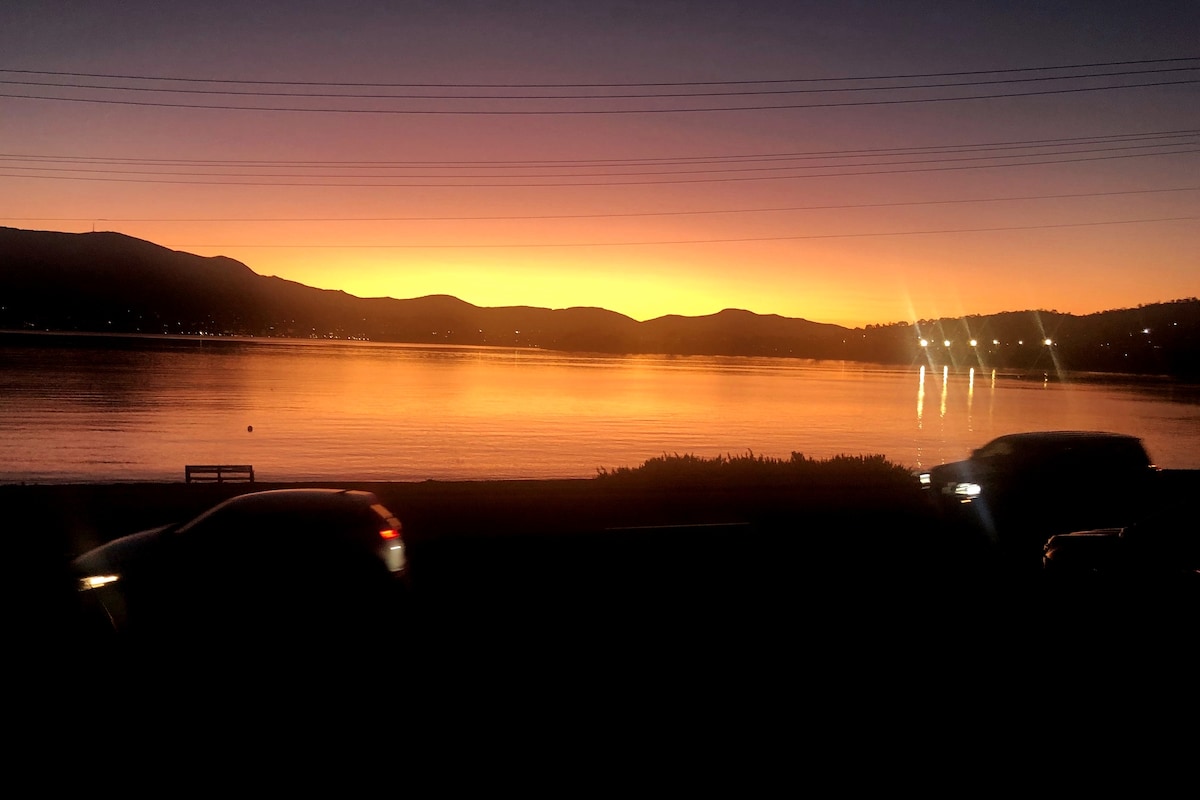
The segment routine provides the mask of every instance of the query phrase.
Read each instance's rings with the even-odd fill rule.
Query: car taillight
[[[399,530],[392,528],[379,530],[379,534],[382,539],[389,540],[399,538],[400,534]]]

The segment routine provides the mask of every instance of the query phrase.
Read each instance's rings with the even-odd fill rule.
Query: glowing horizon
[[[402,18],[384,7],[306,10],[268,0],[251,8],[216,0],[204,15],[132,1],[118,13],[0,12],[1,79],[0,226],[66,231],[113,230],[173,249],[239,260],[257,273],[366,297],[451,295],[478,306],[600,307],[641,320],[672,314],[699,316],[730,308],[850,326],[1031,309],[1084,314],[1200,295],[1200,55],[1194,54],[1198,8],[1065,11],[1061,19],[956,7],[931,18],[881,2],[853,15],[841,9],[697,8],[685,20],[667,10],[601,1],[586,9],[504,10],[488,6],[414,10]]]

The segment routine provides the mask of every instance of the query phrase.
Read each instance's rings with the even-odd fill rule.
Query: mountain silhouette
[[[0,227],[0,330],[359,339],[390,342],[531,347],[576,352],[785,357],[907,363],[1049,371],[1066,369],[1196,376],[1200,373],[1200,301],[1194,298],[1078,316],[1049,311],[1029,311],[874,325],[855,328],[734,309],[697,317],[670,315],[642,322],[602,308],[479,307],[445,294],[410,299],[364,298],[258,274],[236,259],[193,255],[114,232],[68,233]]]

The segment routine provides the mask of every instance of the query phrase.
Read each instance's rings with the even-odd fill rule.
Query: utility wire
[[[462,216],[339,217],[248,217],[232,218],[200,217],[194,218],[94,217],[2,217],[10,221],[79,221],[181,223],[212,222],[230,223],[243,222],[301,223],[322,222],[425,222],[448,221],[527,221],[722,215],[829,210],[841,210],[1032,201],[1095,198],[1147,194],[1192,192],[1200,191],[1200,186],[1100,192],[972,198],[956,198],[936,200],[749,208],[729,208],[723,209],[577,214]]]
[[[871,80],[892,80],[957,77],[979,75],[1014,74],[1042,71],[1134,66],[1200,61],[1200,55],[1169,58],[1133,60],[981,70],[923,73],[796,78],[755,79],[683,82],[589,83],[406,83],[328,82],[200,78],[192,77],[114,74],[0,68],[0,73],[86,78],[218,84],[225,85],[300,86],[366,88],[427,88],[494,89],[541,88],[555,89],[578,88],[694,87],[703,86],[760,85],[787,83],[848,82]]]
[[[10,170],[96,174],[170,176],[304,178],[373,180],[401,177],[408,179],[470,179],[499,177],[491,174],[470,174],[448,175],[433,174],[377,175],[259,172],[183,172],[156,170],[102,169],[75,167],[22,166],[9,164],[3,167]],[[608,172],[571,172],[563,177],[628,177],[651,176],[694,175],[824,169],[831,165],[748,166],[676,170]],[[836,164],[833,168],[852,168],[866,166],[885,166],[1029,158],[1030,153],[1011,154],[869,162],[860,164]],[[1135,150],[1200,144],[1200,140],[1165,144],[1132,145],[1074,150],[1048,154],[1034,154],[1035,157]],[[508,174],[501,176],[507,180],[537,179],[557,176],[539,173],[526,174]]]
[[[1166,140],[1200,136],[1200,129],[1051,139],[903,147],[778,153],[739,154],[654,158],[487,161],[344,161],[161,159],[71,156],[0,153],[0,162],[15,162],[105,165],[164,166],[298,168],[427,168],[460,169],[478,168],[495,169],[597,167],[672,166],[732,163],[744,163],[843,158],[861,158],[889,156],[1056,148],[1100,144],[1127,144],[1140,141],[1157,141],[1166,146],[1179,143]]]
[[[70,175],[39,175],[0,173],[0,177],[36,180],[58,180],[160,184],[228,186],[357,188],[542,188],[565,187],[603,187],[740,182],[807,179],[811,178],[869,176],[1049,165],[1189,154],[1198,153],[1200,149],[1193,148],[1162,152],[1091,156],[1080,158],[1060,158],[1021,162],[992,164],[977,164],[880,170],[876,169],[802,174],[798,175],[766,175],[700,178],[675,178],[629,181],[620,180],[598,181],[555,181],[531,183],[492,182],[448,183],[411,182],[401,183],[343,183],[324,181],[254,181],[123,178]]]
[[[330,108],[325,107],[249,106],[221,104],[183,103],[0,93],[0,98],[143,107],[235,111],[375,115],[460,116],[570,116],[697,113],[788,110],[882,106],[1001,99],[1186,85],[1200,83],[1200,78],[1116,85],[1049,89],[1032,91],[938,97],[741,106],[702,106],[673,108],[538,109],[532,110],[430,109]]]
[[[273,244],[267,245],[245,244],[171,244],[170,248],[240,248],[319,249],[534,249],[620,247],[741,243],[830,239],[866,238],[1000,232],[1126,225],[1200,220],[1200,216],[1169,217],[1029,225],[950,229],[798,235],[786,236],[620,242],[481,244],[395,244],[379,245],[357,244]]]
[[[595,101],[600,100],[700,98],[870,92],[887,92],[1061,81],[1199,71],[1199,65],[1193,66],[1124,71],[966,81],[913,84],[909,85],[771,89],[745,89],[702,92],[662,92],[631,94],[502,94],[480,95],[456,94],[385,94],[310,92],[282,92],[217,89],[167,88],[162,87],[105,85],[21,80],[0,80],[0,85],[109,91],[241,97],[344,99],[512,101],[547,100]]]

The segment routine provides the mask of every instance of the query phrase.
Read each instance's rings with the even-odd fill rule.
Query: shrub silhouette
[[[890,461],[883,455],[839,455],[824,459],[813,459],[794,451],[788,459],[756,455],[751,450],[741,455],[726,454],[708,458],[690,454],[667,454],[647,460],[639,467],[598,468],[597,479],[611,480],[683,483],[707,483],[712,482],[742,484],[843,481],[899,482],[911,483],[913,479],[909,468]]]

